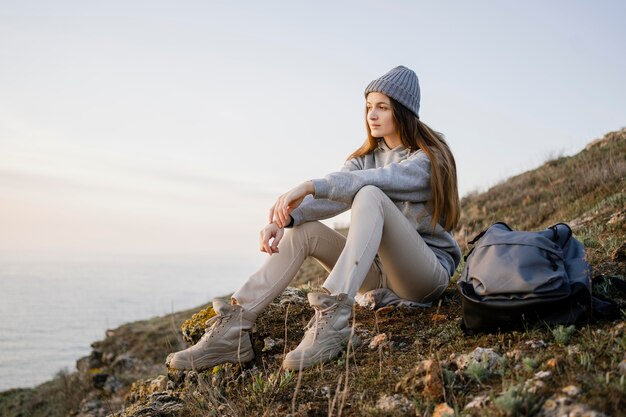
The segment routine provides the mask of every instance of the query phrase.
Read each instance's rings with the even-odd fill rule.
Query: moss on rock
[[[206,331],[207,325],[207,321],[216,315],[216,313],[212,307],[213,306],[209,306],[194,314],[182,324],[181,328],[183,340],[189,345],[192,345],[198,342],[202,336]]]

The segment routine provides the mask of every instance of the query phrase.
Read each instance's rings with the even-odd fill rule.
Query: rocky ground
[[[117,416],[401,416],[410,415],[527,416],[620,416],[626,409],[626,297],[617,287],[626,285],[626,130],[613,132],[575,156],[549,161],[538,169],[513,178],[481,194],[465,197],[461,225],[454,235],[466,251],[470,237],[498,219],[520,229],[539,230],[559,221],[569,222],[585,246],[594,271],[594,293],[616,299],[621,313],[613,320],[591,320],[575,326],[534,327],[491,334],[465,335],[461,328],[461,301],[453,281],[437,305],[426,309],[386,308],[376,311],[355,307],[355,331],[363,342],[341,358],[299,373],[281,371],[280,365],[284,352],[297,345],[313,312],[305,301],[305,294],[321,284],[326,272],[309,259],[290,288],[259,317],[256,330],[252,335],[256,357],[251,363],[218,366],[203,372],[168,372],[163,363],[167,354],[197,340],[204,331],[206,320],[213,314],[210,306],[122,326],[108,332],[104,340],[94,343],[91,355],[78,361],[76,372],[66,373],[37,388],[0,393],[0,416]]]

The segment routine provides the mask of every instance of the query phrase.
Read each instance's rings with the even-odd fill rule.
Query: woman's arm
[[[287,226],[293,218],[293,227],[308,221],[315,220],[321,220],[332,217],[349,209],[351,205],[339,202],[323,199],[313,198],[315,191],[310,180],[283,194],[270,209],[270,223],[275,219],[280,220],[280,224]],[[353,158],[346,161],[340,172],[348,172],[363,169],[363,158]],[[277,205],[280,203],[284,211],[285,203],[284,205],[285,198],[296,197],[297,204],[288,204],[287,215],[281,219],[279,214],[276,210]]]
[[[290,223],[291,220],[290,215],[292,211],[300,205],[306,196],[315,192],[312,181],[307,181],[293,188],[286,193],[280,196],[270,210],[269,217],[269,221],[277,224],[281,228]]]
[[[312,180],[316,199],[328,199],[350,205],[356,193],[363,187],[367,185],[372,185],[381,189],[393,200],[400,201],[423,202],[428,200],[431,196],[430,179],[430,160],[425,153],[419,151],[400,162],[396,162],[377,168],[337,172],[326,175],[324,178]]]
[[[265,252],[271,255],[279,252],[278,245],[284,234],[284,228],[279,227],[274,223],[271,222],[261,230],[259,238],[260,251]]]

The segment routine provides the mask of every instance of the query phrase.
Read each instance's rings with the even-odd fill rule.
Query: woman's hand
[[[314,187],[312,181],[307,181],[290,190],[278,198],[275,204],[271,207],[269,215],[269,222],[272,223],[272,222],[276,223],[278,227],[283,228],[290,222],[290,213],[300,205],[306,195],[314,193]]]
[[[279,252],[278,245],[284,234],[284,228],[278,227],[277,223],[270,223],[261,230],[259,239],[260,243],[260,250],[267,253],[271,255]]]

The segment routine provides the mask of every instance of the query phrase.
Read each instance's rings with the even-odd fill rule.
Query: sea
[[[0,391],[16,388],[33,387],[50,379],[60,371],[74,371],[77,359],[89,354],[91,343],[104,338],[105,331],[125,323],[149,318],[203,305],[213,298],[230,294],[241,285],[259,264],[258,258],[242,259],[166,258],[139,259],[128,257],[104,260],[41,260],[8,258],[0,256]]]

